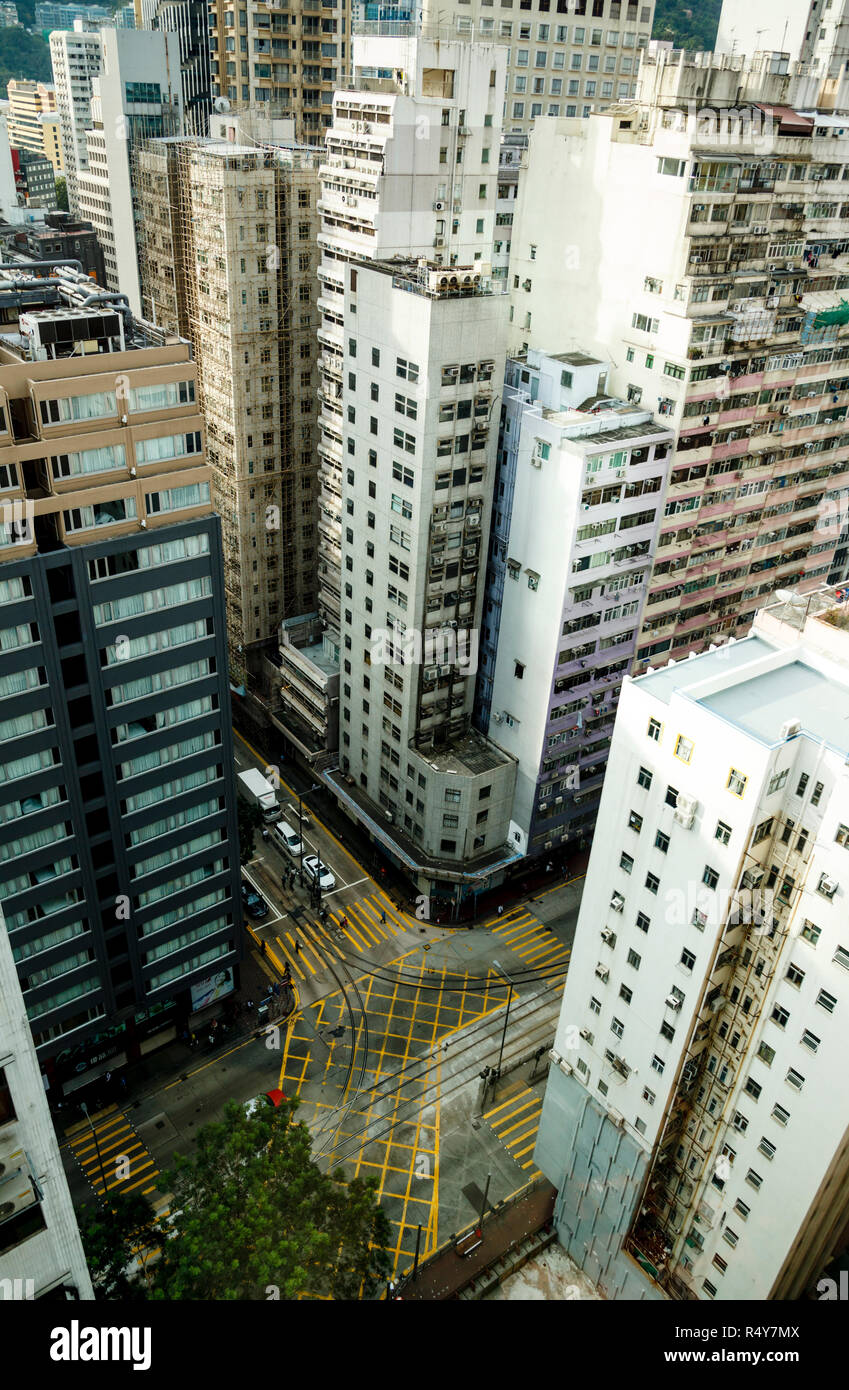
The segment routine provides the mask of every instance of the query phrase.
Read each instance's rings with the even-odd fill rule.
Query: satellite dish
[[[793,603],[795,595],[791,591],[783,589],[778,589],[775,596],[778,601],[784,603]]]
[[[216,112],[225,113],[230,111],[230,102],[228,99],[221,97],[217,97],[214,101],[213,105]]]

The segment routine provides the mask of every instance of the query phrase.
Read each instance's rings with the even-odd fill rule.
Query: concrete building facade
[[[42,1298],[92,1300],[93,1292],[18,979],[9,938],[0,913],[0,1302]]]
[[[562,1244],[611,1298],[797,1299],[836,1251],[847,1223],[847,1114],[839,1078],[845,1044],[840,1003],[847,979],[847,739],[843,712],[849,692],[849,617],[829,590],[796,603],[779,593],[744,640],[627,682],[622,693],[534,1159],[560,1191],[555,1215]]]
[[[444,26],[450,21],[454,32],[475,42],[503,44],[507,58],[503,114],[504,130],[513,133],[528,134],[537,118],[565,116],[583,118],[611,104],[635,96],[640,59],[649,44],[654,16],[654,0],[532,0],[522,5],[520,14],[496,13],[490,0],[456,0],[448,10],[435,0],[427,0],[422,9],[423,23]]]
[[[108,288],[124,293],[134,314],[142,314],[138,247],[139,221],[134,199],[136,183],[134,161],[136,148],[145,140],[182,133],[183,122],[179,40],[177,34],[112,28],[99,32],[101,58],[99,74],[92,78],[91,127],[85,134],[88,168],[78,172],[79,215],[93,224],[103,250]]]
[[[137,0],[135,28],[177,32],[179,40],[184,119],[186,131],[203,137],[209,132],[209,120],[212,109],[209,8],[206,0]]]
[[[101,66],[101,48],[98,33],[88,31],[83,20],[77,20],[70,28],[51,32],[49,42],[62,144],[70,213],[79,217],[79,176],[88,169],[86,133],[92,126],[91,103],[93,92],[93,79],[99,74]]]
[[[319,145],[331,123],[334,90],[344,86],[352,68],[350,0],[295,0],[284,8],[246,0],[210,0],[209,9],[212,95],[235,106],[264,105],[276,116],[291,116],[295,122],[295,137],[300,143]]]
[[[592,835],[619,693],[634,660],[672,454],[672,432],[646,411],[606,395],[609,364],[582,353],[545,354],[531,349],[526,360],[508,359],[503,399],[476,707],[476,724],[517,760],[517,780],[509,843],[532,858]]]
[[[0,303],[3,310],[0,564],[5,621],[0,644],[0,733],[4,748],[0,789],[0,898],[38,1058],[52,1093],[68,1093],[175,1036],[211,990],[226,992],[241,954],[240,874],[233,777],[220,521],[212,512],[203,425],[188,345],[133,319],[120,297],[107,301],[77,272],[62,269],[49,281],[6,272]]]
[[[813,101],[821,84],[805,72],[778,72],[769,58],[749,66],[741,59],[710,60],[660,52],[643,63],[644,99],[582,122],[546,122],[534,131],[519,196],[511,261],[512,343],[518,348],[573,341],[614,362],[609,387],[625,399],[648,406],[675,429],[677,453],[637,658],[644,663],[701,649],[712,639],[745,632],[763,598],[776,584],[809,586],[845,576],[849,559],[841,507],[846,488],[843,361],[849,347],[842,303],[849,284],[849,205],[841,201],[842,175],[849,148],[844,118],[786,104],[796,92]],[[552,189],[574,213],[566,244],[551,211]]]
[[[315,279],[319,157],[313,149],[280,143],[259,146],[250,139],[250,125],[243,116],[239,129],[243,142],[178,140],[153,141],[139,156],[138,194],[142,226],[144,303],[149,316],[192,339],[198,370],[200,398],[207,427],[215,506],[222,518],[231,677],[235,686],[276,706],[279,691],[278,632],[281,621],[316,609],[317,388]]]
[[[472,728],[477,638],[482,610],[491,493],[497,438],[492,416],[494,384],[504,369],[499,350],[506,302],[471,265],[449,268],[401,257],[394,260],[352,263],[345,271],[345,385],[346,447],[342,491],[342,580],[339,771],[324,774],[340,802],[429,895],[455,898],[488,885],[511,857],[506,838],[515,781],[515,761]]]
[[[9,141],[12,147],[28,151],[49,160],[57,176],[64,172],[64,163],[60,124],[54,88],[41,82],[12,79],[7,85],[9,103],[8,118]]]

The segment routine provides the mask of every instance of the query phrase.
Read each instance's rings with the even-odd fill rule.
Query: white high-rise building
[[[811,65],[837,89],[844,78],[843,93],[845,97],[846,60],[849,55],[849,3],[845,0],[723,0],[714,52],[739,57],[753,57],[757,52],[781,54],[791,62],[799,61]]]
[[[632,665],[662,512],[673,435],[649,413],[606,394],[609,365],[581,352],[546,354],[530,349],[526,359],[509,359],[504,389],[478,692],[478,725],[518,762],[517,789],[508,843],[535,857],[590,833],[598,803],[619,691]]]
[[[176,32],[142,31],[114,28],[101,30],[97,37],[101,49],[101,73],[92,79],[91,129],[86,132],[87,170],[79,173],[79,215],[93,224],[103,251],[108,288],[126,293],[133,314],[141,316],[141,293],[136,229],[134,151],[141,141],[182,133],[182,94],[179,37]]]
[[[99,74],[101,65],[101,47],[98,33],[85,31],[86,20],[76,20],[72,31],[54,31],[50,36],[50,50],[65,167],[65,173],[70,211],[73,216],[79,216],[79,176],[88,169],[86,133],[92,126],[91,105],[94,78]]]
[[[342,620],[340,690],[340,772],[326,775],[339,801],[406,870],[423,891],[459,901],[464,894],[489,886],[510,857],[507,840],[515,778],[515,760],[472,728],[477,636],[481,620],[497,434],[492,411],[504,364],[502,344],[506,301],[471,265],[448,268],[421,259],[354,262],[345,272],[345,377],[346,449],[342,491]]]
[[[51,1296],[92,1300],[93,1293],[32,1036],[6,928],[0,913],[0,1302]]]
[[[747,639],[627,681],[622,692],[534,1159],[559,1190],[555,1216],[562,1244],[610,1296],[737,1299],[797,1299],[836,1252],[849,1216],[849,1108],[844,1080],[849,982],[849,606],[824,589],[800,601],[779,591]]]
[[[499,46],[422,39],[412,29],[408,36],[356,35],[354,41],[355,88],[335,93],[332,126],[326,136],[326,158],[322,168],[320,296],[321,395],[320,444],[321,493],[319,502],[320,612],[331,633],[339,633],[341,602],[341,497],[346,428],[343,414],[344,264],[351,259],[426,255],[436,263],[491,266],[505,53]]]

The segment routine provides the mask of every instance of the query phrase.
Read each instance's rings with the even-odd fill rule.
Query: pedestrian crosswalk
[[[387,895],[379,891],[352,904],[328,911],[327,923],[322,924],[313,911],[305,912],[298,921],[289,916],[275,928],[274,942],[299,980],[304,981],[337,962],[368,957],[376,948],[409,932],[411,923],[392,903]]]
[[[145,1196],[155,1190],[159,1171],[153,1158],[124,1113],[115,1105],[110,1105],[90,1117],[66,1130],[67,1143],[95,1194],[138,1192]]]
[[[535,1169],[533,1154],[538,1131],[543,1099],[543,1089],[533,1090],[523,1085],[518,1093],[484,1113],[484,1118],[498,1138],[525,1172],[532,1169],[531,1178],[538,1175],[539,1170]]]
[[[570,957],[572,949],[564,944],[552,929],[545,926],[523,905],[494,922],[491,929],[513,952],[533,968],[542,971],[563,967]]]

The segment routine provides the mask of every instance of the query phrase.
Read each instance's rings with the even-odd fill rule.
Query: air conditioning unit
[[[789,404],[784,404],[781,408],[781,414],[785,416],[791,414],[791,408]]]
[[[580,1031],[580,1036],[583,1040],[588,1041],[592,1041],[593,1035],[591,1031],[587,1028],[581,1028]]]
[[[608,928],[602,929],[600,934],[603,941],[609,944],[615,944],[616,936],[612,929]]]
[[[765,871],[762,867],[755,867],[744,870],[741,880],[741,888],[748,889],[757,888],[763,880]]]
[[[613,911],[623,912],[625,899],[619,892],[612,894],[610,905]]]
[[[472,513],[466,518],[467,526],[476,527],[480,525],[480,513]]]
[[[468,136],[472,134],[472,131],[470,127],[464,125],[458,127],[458,133],[462,136]]]
[[[685,828],[692,828],[698,806],[697,800],[691,796],[679,792],[674,813],[674,820]]]
[[[756,235],[760,235],[765,234],[768,230],[767,226],[761,225],[754,225],[751,229],[752,233]]]
[[[666,997],[665,1002],[665,1006],[677,1011],[680,1010],[683,1001],[676,996],[671,995]]]
[[[434,247],[444,247],[445,243],[445,238],[442,236],[435,236],[433,243]]]
[[[450,675],[452,669],[450,663],[445,665],[440,665],[438,669],[441,676],[445,676]]]
[[[624,1128],[625,1121],[623,1115],[614,1110],[608,1110],[608,1117],[613,1125],[618,1128]]]
[[[817,891],[829,898],[833,898],[837,891],[839,885],[836,881],[826,874],[822,874],[819,881]]]
[[[492,717],[495,723],[500,724],[502,721],[503,717],[501,713],[497,711],[493,713]]]
[[[435,681],[437,677],[437,667],[431,667],[424,670],[424,681]]]
[[[432,524],[432,534],[444,534],[447,528],[447,523],[443,522],[436,522]]]
[[[801,732],[802,725],[800,719],[792,719],[787,721],[781,726],[780,733],[780,739],[786,740],[796,736]]]
[[[595,968],[595,974],[601,981],[606,983],[609,976],[609,969],[603,965],[600,961]]]
[[[344,200],[346,205],[352,207],[356,206],[358,201],[356,197],[351,195],[347,195]]]
[[[445,210],[445,201],[435,201],[433,204],[433,210],[441,212]]]
[[[4,1150],[0,1149],[0,1222],[34,1205],[38,1199],[30,1178],[29,1165],[26,1154],[22,1148]]]

